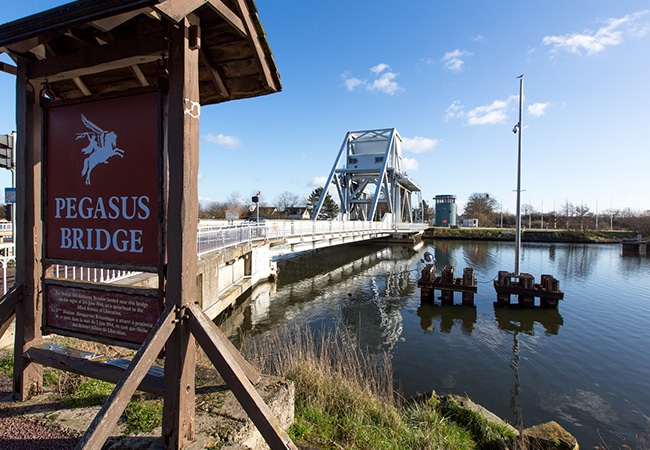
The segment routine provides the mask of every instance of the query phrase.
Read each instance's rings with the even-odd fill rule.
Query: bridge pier
[[[276,277],[277,264],[271,260],[270,247],[269,243],[244,243],[239,245],[205,255],[200,258],[197,282],[201,298],[199,300],[202,308],[211,319],[213,319],[236,302],[236,300],[248,290],[261,281]]]

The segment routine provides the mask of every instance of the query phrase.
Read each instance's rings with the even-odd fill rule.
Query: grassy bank
[[[522,231],[522,242],[553,242],[576,243],[619,243],[626,239],[637,239],[637,233],[628,231],[586,230],[582,231],[576,230],[538,230],[532,229]],[[515,230],[504,228],[463,228],[433,227],[425,230],[423,238],[428,239],[486,240],[493,241],[515,241]]]
[[[334,449],[478,449],[504,448],[502,444],[515,436],[513,430],[504,424],[489,421],[479,414],[467,410],[463,405],[466,399],[455,397],[440,398],[434,394],[424,395],[416,400],[404,401],[394,396],[391,360],[387,353],[369,357],[358,351],[355,344],[340,334],[315,335],[310,332],[295,329],[273,334],[256,345],[249,340],[244,350],[245,356],[263,372],[281,376],[295,382],[295,422],[288,431],[298,448],[307,450]],[[48,401],[59,402],[63,409],[85,408],[102,405],[115,386],[110,383],[45,367],[44,372],[44,387],[52,393]],[[121,418],[125,435],[150,432],[162,422],[162,401],[147,394],[136,392]],[[13,355],[4,350],[0,355],[0,375],[11,376],[13,369]],[[53,425],[58,420],[58,412],[48,413],[47,417]],[[207,358],[200,351],[199,364],[209,365]],[[198,376],[202,371],[197,368],[197,385],[201,382]]]
[[[515,437],[515,431],[505,424],[490,421],[480,414],[462,407],[464,399],[456,397],[440,398],[434,394],[424,395],[417,399],[408,401],[396,397],[393,390],[392,368],[389,354],[367,356],[358,351],[356,344],[345,336],[336,333],[319,335],[295,329],[269,335],[264,340],[246,341],[243,351],[247,359],[261,370],[293,381],[296,387],[295,422],[289,432],[297,447],[305,449],[448,449],[501,448]]]

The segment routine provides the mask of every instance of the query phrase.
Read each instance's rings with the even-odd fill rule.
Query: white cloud
[[[445,54],[441,60],[444,64],[447,69],[456,72],[460,72],[463,70],[464,62],[463,57],[470,56],[473,54],[467,51],[463,51],[459,49],[453,50],[455,51],[445,53]]]
[[[327,177],[313,177],[308,184],[308,186],[313,187],[320,187],[324,186],[327,181]]]
[[[344,85],[348,91],[352,91],[361,86],[365,86],[366,90],[372,91],[376,91],[390,95],[394,95],[396,93],[404,90],[395,80],[398,74],[390,70],[390,66],[384,63],[380,63],[370,68],[370,72],[374,75],[374,79],[369,81],[367,80],[354,77],[348,72],[344,72],[341,76],[344,81]]]
[[[471,39],[474,42],[482,42],[486,40],[485,36],[481,34],[478,34]]]
[[[403,90],[394,79],[397,77],[397,74],[392,72],[385,72],[378,78],[368,85],[368,89],[372,91],[377,91],[391,95],[393,95],[397,92]]]
[[[464,107],[460,101],[461,100],[455,100],[445,111],[445,121],[458,118],[464,117],[465,113],[463,111]]]
[[[402,146],[405,151],[409,151],[413,153],[421,153],[426,152],[434,148],[439,144],[439,140],[417,136],[413,138],[403,138],[403,144]]]
[[[464,106],[459,100],[455,100],[445,111],[445,120],[456,119],[467,119],[467,125],[478,125],[501,124],[507,120],[514,105],[518,105],[519,99],[518,95],[513,95],[504,100],[498,99],[489,104],[476,107],[468,112],[464,112]],[[528,106],[527,110],[528,114],[537,117],[545,115],[548,108],[551,104],[550,102],[543,103],[539,102]]]
[[[355,90],[358,86],[364,85],[366,82],[363,80],[353,77],[344,80],[344,84],[348,90],[349,91],[351,91]]]
[[[527,110],[530,115],[537,117],[542,116],[546,113],[546,110],[550,105],[549,101],[545,103],[535,103],[529,106]]]
[[[476,125],[497,124],[504,123],[507,117],[507,113],[508,101],[500,100],[495,100],[490,104],[477,107],[467,113],[468,125]]]
[[[370,68],[370,71],[375,74],[378,74],[390,68],[387,64],[381,63]]]
[[[221,134],[215,135],[211,133],[206,134],[208,135],[204,135],[204,139],[208,142],[214,144],[219,147],[225,147],[229,149],[235,149],[241,146],[241,142],[239,138],[235,136],[229,136]]]
[[[405,171],[417,170],[419,168],[419,164],[417,160],[413,158],[402,158],[402,170]]]
[[[595,31],[587,30],[581,33],[577,33],[554,36],[545,36],[542,40],[542,44],[551,46],[551,53],[559,53],[563,51],[570,53],[581,55],[592,55],[602,52],[607,47],[621,44],[624,40],[624,36],[628,35],[639,38],[647,34],[650,29],[650,22],[645,17],[650,11],[649,9],[635,13],[626,15],[620,18],[611,18],[606,20],[604,25]]]

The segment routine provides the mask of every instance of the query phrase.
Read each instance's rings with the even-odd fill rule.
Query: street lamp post
[[[519,117],[518,122],[513,129],[513,132],[518,133],[518,149],[517,170],[516,221],[516,232],[515,255],[515,262],[514,271],[515,275],[519,275],[521,240],[521,203],[520,199],[521,189],[521,158],[522,136],[522,122],[523,100],[523,80],[524,76],[523,74],[516,78],[518,78],[520,82],[519,103]]]

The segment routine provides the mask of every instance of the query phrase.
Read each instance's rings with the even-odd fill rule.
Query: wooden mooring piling
[[[464,268],[462,278],[454,278],[454,267],[445,265],[440,275],[435,274],[435,264],[427,264],[421,272],[421,277],[418,281],[418,286],[421,290],[421,300],[434,302],[436,289],[441,291],[441,304],[446,305],[450,305],[454,303],[454,292],[462,292],[462,305],[474,306],[474,295],[477,291],[477,287],[473,268]]]
[[[523,273],[517,274],[505,271],[499,271],[497,279],[494,282],[494,287],[497,293],[497,300],[494,306],[510,306],[531,307],[535,307],[535,297],[540,298],[540,308],[558,308],[558,301],[564,297],[564,293],[559,288],[559,281],[552,276],[547,274],[541,275],[541,283],[537,284],[533,276],[527,273]],[[511,295],[517,295],[517,303],[513,305],[511,303]]]
[[[639,255],[642,254],[642,249],[646,250],[644,251],[645,255],[650,257],[650,241],[642,241],[639,235],[639,239],[635,240],[624,240],[621,242],[622,248],[622,252],[623,256]]]

